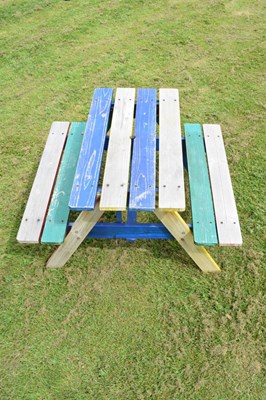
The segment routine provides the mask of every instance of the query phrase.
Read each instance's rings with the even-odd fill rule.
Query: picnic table
[[[59,246],[47,262],[47,268],[62,267],[69,259],[85,238],[118,238],[130,240],[143,239],[176,239],[203,272],[219,272],[219,267],[204,246],[240,246],[242,242],[241,232],[220,124],[185,123],[183,138],[181,132],[179,94],[178,89],[159,89],[157,98],[157,89],[117,88],[114,101],[114,90],[110,88],[97,88],[94,92],[87,122],[54,122],[51,127],[20,226],[17,237],[19,243],[59,244]],[[188,225],[179,214],[186,209],[185,193],[184,168],[188,173],[192,219],[192,225]],[[137,223],[137,215],[141,212],[154,212],[158,218],[158,223]],[[102,216],[105,211],[115,211],[115,222],[102,222]],[[80,213],[74,223],[68,221],[71,209]],[[127,211],[127,220],[122,222],[122,211]]]

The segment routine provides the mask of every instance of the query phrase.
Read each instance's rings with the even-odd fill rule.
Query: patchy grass
[[[261,400],[265,398],[265,295],[265,235],[265,133],[264,129],[265,109],[263,70],[263,2],[242,0],[209,1],[93,0],[2,0],[1,5],[1,180],[0,258],[1,266],[1,381],[0,396],[2,400],[129,399]],[[48,271],[43,268],[53,248],[49,247],[17,245],[15,237],[51,122],[55,120],[83,121],[86,117],[93,89],[98,86],[175,87],[180,89],[182,122],[205,122],[222,124],[244,237],[244,245],[241,249],[217,248],[211,251],[224,271],[218,276],[203,275],[174,241],[154,242],[91,241],[83,244],[65,268],[57,271]]]

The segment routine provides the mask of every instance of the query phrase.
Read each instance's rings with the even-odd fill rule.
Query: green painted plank
[[[74,121],[71,125],[61,163],[53,192],[41,240],[41,243],[46,244],[58,244],[64,241],[69,214],[70,211],[68,205],[76,168],[86,124],[85,122],[78,123]]]
[[[194,241],[196,245],[209,245],[207,246],[217,245],[218,241],[217,238],[216,225],[213,204],[211,189],[206,156],[203,137],[201,124],[193,124],[187,123],[185,126],[185,136],[189,178],[191,204],[193,225],[193,229]]]

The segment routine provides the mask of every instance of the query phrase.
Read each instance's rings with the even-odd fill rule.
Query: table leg
[[[46,265],[47,268],[56,268],[63,267],[91,230],[98,221],[104,212],[99,209],[99,200],[97,200],[95,208],[93,211],[82,211],[73,225],[72,228],[66,237],[64,243],[62,243],[52,255],[48,261]]]
[[[156,215],[175,238],[203,272],[219,272],[220,268],[219,267],[204,247],[195,245],[192,232],[178,212],[174,211],[164,211],[161,209],[156,209],[155,212]]]

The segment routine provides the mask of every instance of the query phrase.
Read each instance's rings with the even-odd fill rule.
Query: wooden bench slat
[[[131,150],[131,140],[133,121],[135,93],[135,89],[131,88],[121,88],[117,89],[113,114],[108,148],[101,195],[100,206],[100,210],[126,210],[127,203],[128,183],[130,162]]]
[[[109,88],[97,88],[94,92],[90,110],[82,144],[73,185],[69,203],[70,209],[78,211],[85,210],[90,210],[94,209],[102,160],[104,145],[108,124],[111,106],[113,89]]]
[[[189,179],[191,204],[193,227],[193,233],[195,244],[200,245],[207,245],[209,246],[218,244],[216,229],[216,225],[214,213],[212,197],[209,177],[206,156],[203,139],[202,128],[200,124],[194,124],[186,123],[185,128],[186,145]]]
[[[179,93],[177,89],[160,89],[159,94],[159,178],[159,208],[166,210],[174,210],[185,211],[185,206],[184,174],[183,169],[182,143],[180,119],[179,98]]]
[[[147,211],[151,211],[155,210],[155,196],[156,174],[156,89],[138,89],[136,109],[135,129],[133,145],[133,149],[131,169],[130,197],[129,202],[129,209],[134,210]]]
[[[215,213],[219,243],[222,246],[238,246],[242,245],[242,237],[234,195],[224,144],[220,125],[214,124],[204,124],[203,126],[206,150],[213,196]]]
[[[17,236],[17,241],[23,243],[37,243],[39,242],[52,190],[66,139],[69,126],[69,122],[54,122],[51,127],[50,131],[38,168],[29,197]]]
[[[70,211],[68,205],[75,172],[86,124],[85,122],[73,122],[70,127],[67,140],[64,151],[52,197],[46,219],[44,229],[42,234],[41,243],[46,244],[59,244],[63,242],[65,237],[69,214]]]

